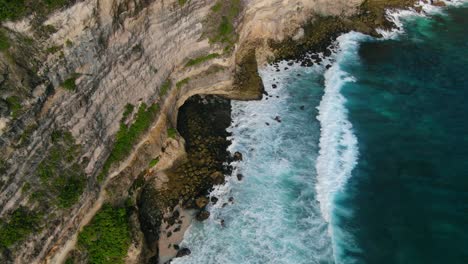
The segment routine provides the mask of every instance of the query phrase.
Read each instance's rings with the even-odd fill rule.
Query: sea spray
[[[359,33],[351,32],[341,36],[337,39],[332,58],[334,62],[330,68],[324,73],[325,81],[325,85],[324,94],[318,108],[319,114],[317,117],[321,126],[320,141],[319,143],[320,149],[316,164],[317,177],[316,192],[323,218],[329,223],[329,231],[333,245],[334,259],[337,260],[337,256],[338,246],[346,235],[346,231],[334,226],[332,219],[335,208],[335,197],[341,191],[352,174],[352,170],[356,165],[358,161],[358,143],[352,125],[348,119],[348,111],[346,108],[346,100],[341,93],[342,87],[348,83],[355,81],[355,78],[344,70],[343,66],[350,61],[355,61],[358,57],[357,53],[360,41],[367,37]],[[347,243],[351,243],[350,239],[346,239]]]
[[[192,254],[183,258],[175,259],[173,263],[225,263],[262,264],[266,263],[287,264],[333,263],[332,247],[327,224],[322,217],[314,188],[316,183],[315,162],[318,153],[319,123],[315,118],[318,112],[316,108],[322,97],[322,88],[324,67],[318,65],[311,68],[303,68],[283,62],[276,67],[270,66],[260,72],[268,94],[261,101],[241,102],[233,102],[232,115],[233,121],[230,130],[232,138],[231,152],[240,151],[243,155],[243,160],[234,164],[236,169],[225,185],[219,186],[210,194],[220,200],[209,206],[211,218],[202,223],[195,223],[186,234],[181,247],[190,247]],[[243,174],[242,180],[237,179],[237,174]]]

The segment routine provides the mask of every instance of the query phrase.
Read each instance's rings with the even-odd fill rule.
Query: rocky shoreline
[[[140,198],[140,223],[149,223],[141,227],[149,245],[154,245],[159,238],[158,245],[151,259],[160,259],[160,263],[164,263],[174,257],[186,254],[191,251],[185,248],[179,248],[178,244],[183,239],[183,235],[193,219],[204,222],[210,215],[205,208],[211,202],[217,202],[213,199],[209,200],[208,195],[214,185],[223,184],[226,176],[231,174],[232,168],[228,164],[233,159],[227,149],[230,143],[226,138],[230,135],[226,130],[231,122],[231,109],[230,100],[211,95],[203,96],[196,95],[188,99],[183,106],[179,109],[177,126],[179,134],[185,139],[186,156],[170,168],[162,172],[158,172],[148,177],[148,184],[143,188],[143,192]],[[152,219],[160,217],[161,221],[151,223],[147,219]],[[164,182],[152,181],[152,177],[156,179],[164,178]],[[154,231],[159,230],[158,234]]]

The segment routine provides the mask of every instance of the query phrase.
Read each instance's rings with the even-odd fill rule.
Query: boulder
[[[241,153],[237,151],[236,151],[233,156],[233,160],[236,161],[241,161],[243,160],[243,156],[242,153]]]
[[[243,178],[243,175],[241,174],[237,174],[237,178],[240,182]]]
[[[223,184],[224,182],[224,174],[222,172],[218,171],[214,172],[210,175],[210,178],[214,181],[212,182],[216,185]]]
[[[204,208],[208,203],[209,202],[207,198],[203,196],[198,198],[197,198],[195,202],[196,206],[201,209],[202,208]]]
[[[190,249],[186,248],[181,248],[183,249],[179,249],[176,255],[176,258],[183,257],[191,254],[191,253]]]
[[[203,221],[209,218],[210,214],[209,211],[205,210],[201,210],[203,211],[198,212],[196,216],[196,219],[199,221]]]

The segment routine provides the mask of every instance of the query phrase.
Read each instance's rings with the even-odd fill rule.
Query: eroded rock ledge
[[[306,51],[322,50],[340,33],[353,29],[374,35],[375,27],[388,27],[384,9],[412,6],[415,0],[372,1],[350,0],[243,0],[218,1],[212,0],[86,0],[74,2],[39,20],[30,17],[16,22],[3,22],[2,34],[6,35],[11,44],[0,55],[1,85],[0,116],[0,172],[0,237],[5,236],[5,227],[19,227],[11,224],[15,214],[24,214],[35,221],[28,223],[17,223],[28,225],[18,240],[0,242],[0,263],[62,263],[70,256],[77,262],[86,262],[89,256],[80,244],[78,234],[104,205],[113,216],[110,206],[121,208],[129,222],[129,238],[121,241],[127,248],[125,263],[157,262],[160,227],[180,220],[183,208],[203,208],[207,201],[197,200],[205,194],[213,184],[222,183],[222,175],[230,169],[220,166],[227,153],[219,153],[225,146],[225,140],[185,132],[178,122],[178,109],[193,95],[217,95],[229,99],[252,100],[261,98],[263,87],[256,68],[276,59],[301,59]],[[60,178],[51,158],[59,159],[60,168],[73,167],[77,175],[66,172],[66,176],[80,191],[77,197],[47,192],[39,200],[36,195]],[[60,150],[56,143],[69,151],[69,158],[59,158]],[[58,181],[57,186],[70,188],[69,184]],[[122,142],[132,144],[116,151]],[[314,62],[310,60],[301,60],[306,65]],[[205,153],[202,159],[196,153]]]

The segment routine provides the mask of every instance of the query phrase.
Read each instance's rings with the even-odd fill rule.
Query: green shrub
[[[84,190],[86,183],[86,177],[82,171],[82,168],[75,162],[73,162],[80,153],[80,146],[75,144],[75,140],[69,131],[54,131],[51,136],[52,146],[44,160],[39,165],[36,173],[40,180],[42,188],[47,189],[51,196],[50,200],[57,206],[60,208],[70,208],[79,200]]]
[[[192,59],[189,60],[185,66],[186,67],[188,67],[196,65],[212,59],[219,57],[219,54],[217,53],[212,53],[214,54],[210,54],[203,56]]]
[[[128,127],[123,123],[121,123],[120,128],[116,135],[116,140],[114,144],[113,148],[110,154],[103,167],[102,171],[98,177],[98,181],[102,181],[107,174],[112,164],[116,162],[119,162],[129,155],[133,147],[144,132],[146,132],[150,127],[156,115],[159,110],[159,105],[154,104],[149,107],[143,103],[139,107],[134,123]]]
[[[186,78],[176,83],[177,90],[178,89],[179,89],[183,86],[187,84],[188,84],[188,83],[190,80],[190,78]]]
[[[21,99],[17,96],[11,96],[6,98],[7,103],[9,108],[11,112],[11,116],[14,118],[18,117],[21,113],[22,107],[21,103]]]
[[[124,112],[122,118],[121,122],[123,122],[127,119],[129,115],[133,113],[134,107],[134,105],[130,104],[126,104]]]
[[[130,235],[127,211],[123,208],[115,208],[107,204],[102,207],[102,208],[95,216],[89,225],[85,226],[83,230],[78,236],[78,246],[87,252],[88,258],[88,263],[99,264],[117,264],[124,263],[124,259],[131,242]]]
[[[220,43],[224,44],[224,51],[229,53],[232,49],[238,37],[234,27],[234,22],[236,18],[239,14],[241,10],[241,0],[220,0],[210,9],[213,11],[208,17],[205,23],[206,27],[206,32],[204,33],[208,36],[210,43]]]
[[[214,12],[219,12],[221,10],[222,6],[222,2],[218,2],[210,9]]]
[[[160,97],[161,97],[165,96],[171,87],[172,85],[172,83],[170,79],[169,79],[165,81],[161,86],[159,93]]]
[[[10,42],[8,37],[6,33],[2,30],[0,30],[0,51],[4,51],[9,49],[10,45]]]
[[[177,134],[177,130],[174,128],[168,128],[167,131],[168,137],[171,138],[175,139]]]
[[[35,13],[39,16],[46,16],[51,12],[68,4],[72,0],[0,0],[0,21],[10,20],[14,20],[19,19],[29,14]]]
[[[73,42],[69,39],[67,39],[65,43],[65,46],[69,48],[73,46]]]
[[[11,215],[9,221],[0,220],[0,247],[9,247],[18,242],[22,241],[28,237],[32,233],[38,230],[38,226],[41,218],[39,214],[29,211],[24,207],[18,207]]]
[[[79,76],[79,74],[75,74],[77,73],[73,74],[60,85],[65,89],[69,91],[75,91],[76,89],[76,80]]]
[[[154,158],[156,159],[152,159],[149,164],[150,169],[151,168],[157,165],[159,161],[159,158]]]
[[[188,1],[189,0],[178,0],[179,5],[181,6],[185,5]]]
[[[46,52],[50,54],[54,54],[63,49],[62,48],[61,46],[52,46],[48,48],[47,47]]]

